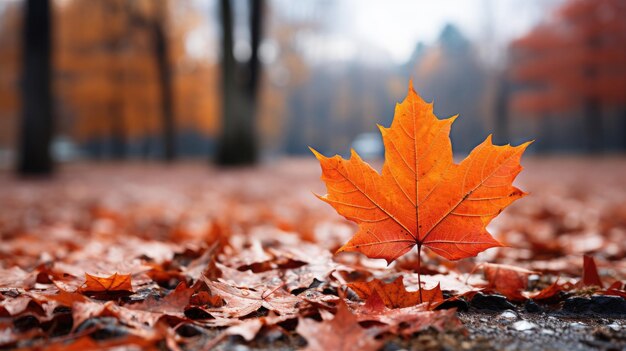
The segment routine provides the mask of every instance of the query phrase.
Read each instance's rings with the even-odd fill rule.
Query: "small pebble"
[[[548,329],[546,329],[545,328],[541,330],[542,335],[543,334],[549,335],[553,335],[556,333],[552,330]]]
[[[510,310],[507,310],[505,311],[499,315],[499,318],[501,318],[509,320],[516,320],[518,317],[516,313],[514,311]]]
[[[582,329],[586,327],[586,325],[580,322],[574,322],[569,324],[569,327],[573,329]]]
[[[620,331],[622,327],[617,323],[615,322],[613,323],[608,325],[608,327],[615,331]]]
[[[518,321],[512,324],[512,328],[519,331],[524,331],[531,330],[537,328],[537,325],[533,323],[529,322],[525,320],[520,320],[522,321]]]

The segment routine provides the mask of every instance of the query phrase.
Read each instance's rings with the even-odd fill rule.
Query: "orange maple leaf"
[[[129,274],[120,274],[116,273],[108,277],[101,277],[95,276],[85,273],[85,283],[79,288],[79,292],[92,295],[121,294],[132,294],[133,288],[132,290],[131,275]]]
[[[520,157],[530,142],[515,147],[492,145],[491,135],[473,150],[467,158],[458,164],[454,163],[449,133],[456,116],[441,121],[434,115],[432,104],[420,99],[410,83],[407,98],[396,106],[394,119],[389,129],[379,126],[385,146],[385,161],[381,174],[364,162],[353,149],[350,159],[346,160],[337,155],[329,158],[310,148],[321,163],[322,179],[326,184],[328,194],[318,197],[333,206],[338,213],[359,225],[359,231],[339,251],[358,251],[371,258],[382,258],[390,263],[416,246],[419,253],[423,246],[450,260],[471,257],[489,248],[503,245],[486,232],[486,225],[506,207],[526,194],[511,184],[521,170]]]
[[[390,283],[386,283],[378,279],[366,282],[361,282],[349,283],[348,286],[362,299],[367,300],[372,296],[377,295],[387,308],[402,308],[417,305],[423,301],[432,304],[436,304],[443,301],[442,292],[438,284],[435,288],[429,290],[423,289],[421,295],[419,291],[411,292],[407,291],[403,282],[403,276],[400,276]]]

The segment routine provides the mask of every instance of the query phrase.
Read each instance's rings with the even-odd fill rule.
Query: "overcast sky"
[[[447,23],[453,23],[459,26],[464,33],[474,40],[490,41],[500,45],[526,32],[563,0],[395,0],[340,0],[337,19],[337,26],[347,34],[356,38],[360,41],[366,41],[387,50],[395,61],[404,62],[409,58],[417,41],[433,42]]]
[[[495,62],[504,54],[504,46],[511,40],[522,35],[547,16],[564,0],[268,0],[271,9],[270,14],[286,19],[301,20],[314,19],[324,22],[327,32],[309,36],[304,40],[307,54],[313,61],[367,59],[363,54],[364,47],[373,62],[390,59],[397,64],[406,63],[419,40],[427,44],[435,41],[446,24],[451,23],[458,26],[465,35],[477,45],[485,60]],[[214,42],[209,42],[206,35],[217,35],[217,0],[194,0],[199,8],[208,13],[213,12],[213,18],[209,17],[206,29],[189,36],[187,44],[191,54],[213,52]],[[246,6],[246,0],[236,0],[237,7]],[[245,11],[237,11],[241,20],[246,21]],[[247,38],[241,42],[247,45]]]

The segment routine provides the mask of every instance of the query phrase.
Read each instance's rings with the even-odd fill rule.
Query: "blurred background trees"
[[[621,113],[622,119],[622,142],[626,148],[626,63],[626,2],[618,0],[573,0],[566,3],[556,11],[553,17],[513,43],[514,58],[513,75],[522,86],[514,96],[513,107],[527,113],[546,119],[555,116],[581,114],[583,121],[582,127],[585,131],[587,149],[592,152],[600,152],[607,146],[605,140],[607,127],[614,128],[614,121],[606,121],[612,114]],[[556,124],[568,123],[567,119],[561,119]]]
[[[613,152],[626,150],[626,55],[625,2],[618,0],[531,0],[522,5],[512,0],[471,0],[424,3],[397,0],[387,4],[374,1],[269,0],[50,0],[50,108],[44,103],[24,103],[43,96],[32,91],[35,80],[30,78],[28,51],[38,40],[25,36],[29,21],[28,0],[0,1],[0,166],[24,164],[20,155],[35,157],[21,126],[31,125],[34,110],[56,117],[54,126],[39,122],[36,129],[51,137],[34,137],[40,147],[48,143],[57,162],[78,159],[139,159],[214,158],[222,164],[238,164],[288,155],[305,155],[309,144],[326,153],[345,152],[351,147],[376,142],[374,123],[389,124],[395,103],[405,94],[409,78],[424,97],[435,102],[435,112],[442,117],[461,114],[451,133],[455,150],[463,154],[492,131],[499,142],[537,139],[536,152]]]

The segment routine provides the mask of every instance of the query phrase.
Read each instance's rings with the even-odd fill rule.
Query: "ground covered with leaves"
[[[416,250],[390,264],[355,253],[333,253],[352,237],[357,227],[339,216],[311,193],[324,193],[318,164],[312,159],[275,162],[252,170],[218,170],[199,165],[82,164],[63,167],[55,180],[17,180],[7,173],[0,175],[0,349],[82,350],[120,346],[149,349],[195,350],[300,349],[322,350],[471,349],[626,349],[626,178],[626,159],[524,159],[525,169],[516,183],[532,194],[512,205],[490,224],[489,230],[508,247],[490,249],[473,259],[450,262],[425,249],[420,268],[424,296],[419,297]]]

